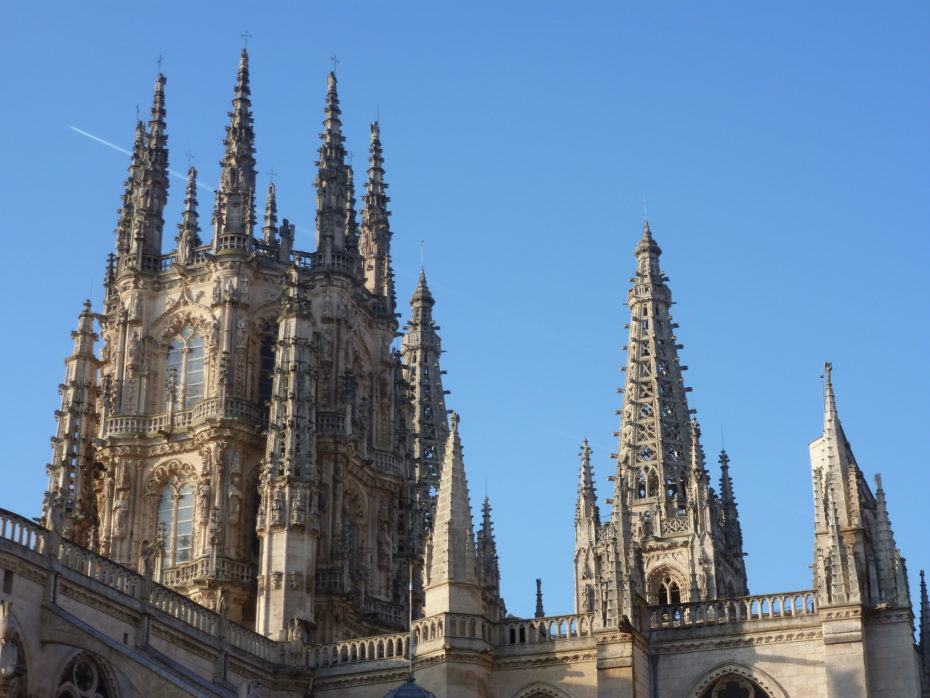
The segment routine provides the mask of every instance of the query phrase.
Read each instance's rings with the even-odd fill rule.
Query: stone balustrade
[[[811,590],[721,599],[712,601],[650,607],[648,612],[649,628],[656,629],[687,628],[729,623],[742,623],[765,620],[817,615],[816,593]]]
[[[318,434],[332,434],[341,435],[345,434],[345,412],[336,412],[318,411],[316,414],[316,426]]]
[[[25,518],[11,512],[0,509],[0,539],[5,539],[34,552],[44,555],[46,551],[48,530]]]
[[[135,434],[149,434],[172,428],[189,428],[210,419],[225,418],[255,424],[262,423],[265,419],[257,406],[249,402],[233,398],[208,398],[198,403],[189,409],[173,412],[170,416],[166,413],[148,416],[132,415],[120,415],[108,417],[104,423],[103,436]]]
[[[416,642],[425,642],[443,637],[482,640],[491,644],[493,639],[492,629],[495,625],[482,616],[468,614],[443,613],[413,621],[413,634]]]
[[[205,558],[164,570],[161,577],[161,583],[167,586],[175,587],[191,583],[195,580],[210,578],[220,581],[230,581],[248,584],[255,580],[255,570],[253,565],[218,556],[214,569],[210,559]]]
[[[594,613],[588,613],[527,619],[517,619],[504,621],[499,624],[499,635],[498,646],[535,644],[581,637],[593,637]]]
[[[321,667],[347,665],[396,658],[406,659],[409,654],[409,632],[386,635],[382,635],[343,641],[331,644],[309,648],[307,655],[307,665],[311,667]]]
[[[160,584],[152,582],[149,586],[148,606],[216,638],[223,629],[228,644],[256,656],[275,662],[283,662],[283,646],[267,638],[229,620]],[[84,576],[125,595],[144,602],[145,579],[134,571],[67,540],[61,540],[52,556],[63,567]],[[55,537],[51,532],[37,524],[6,510],[0,509],[0,539],[6,540],[39,554],[47,554],[49,541]]]

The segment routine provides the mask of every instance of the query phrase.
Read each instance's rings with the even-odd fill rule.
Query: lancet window
[[[261,339],[259,350],[258,402],[267,418],[268,409],[266,405],[271,400],[273,387],[274,368],[275,358],[275,338],[271,335],[264,335]]]
[[[159,532],[165,535],[165,549],[163,559],[163,566],[168,567],[190,561],[192,556],[193,542],[194,495],[191,483],[182,483],[173,477],[160,490],[157,514],[157,521]]]
[[[205,353],[204,338],[189,327],[184,327],[169,344],[166,367],[167,400],[173,400],[174,409],[189,408],[203,400],[205,383]]]
[[[681,595],[679,585],[668,576],[660,581],[657,590],[657,599],[659,605],[676,605],[681,603]]]

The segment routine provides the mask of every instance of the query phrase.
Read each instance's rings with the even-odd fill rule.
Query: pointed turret
[[[359,255],[359,248],[360,236],[358,218],[356,207],[357,202],[355,189],[353,169],[350,164],[347,168],[347,176],[344,229],[346,252],[354,258],[359,280],[364,281],[364,270]]]
[[[731,475],[729,469],[729,455],[722,448],[719,456],[720,472],[720,511],[721,527],[723,531],[727,548],[733,558],[742,560],[743,554],[743,540]]]
[[[924,570],[920,570],[920,607],[919,630],[919,653],[921,665],[921,680],[924,691],[930,691],[930,599],[928,595]]]
[[[336,76],[331,72],[328,77],[324,125],[324,130],[320,137],[322,141],[317,162],[318,174],[314,184],[317,191],[317,212],[316,217],[317,251],[324,253],[324,265],[329,266],[331,262],[331,253],[344,251],[346,244],[345,233],[347,190],[349,177],[344,144],[345,139],[342,134]]]
[[[278,228],[276,194],[276,190],[273,182],[269,184],[266,201],[264,220],[264,224],[262,229],[263,235],[263,241],[266,245],[273,246],[278,244],[277,234]]]
[[[542,582],[541,578],[536,578],[536,602],[534,614],[534,617],[539,618],[545,617],[544,605],[543,605]]]
[[[256,180],[253,120],[251,110],[249,78],[249,60],[247,52],[244,48],[241,54],[236,84],[234,88],[233,109],[229,112],[230,122],[226,128],[225,153],[220,163],[221,173],[213,220],[214,230],[213,253],[227,253],[248,254],[252,251],[253,231],[255,217],[254,202]]]
[[[371,125],[371,137],[368,175],[362,220],[360,247],[364,262],[366,286],[372,293],[388,298],[392,310],[395,302],[394,297],[393,274],[390,257],[390,245],[392,234],[389,224],[390,211],[386,208],[390,200],[386,193],[387,185],[384,179],[384,164],[379,123],[374,121]]]
[[[66,370],[65,380],[59,387],[62,396],[61,409],[55,412],[58,423],[57,434],[52,440],[54,457],[48,467],[49,485],[44,506],[46,525],[50,528],[61,527],[60,533],[86,547],[97,546],[92,534],[97,524],[96,500],[93,489],[95,472],[94,441],[98,416],[96,410],[98,360],[94,354],[94,345],[98,337],[94,331],[94,316],[88,299],[79,317],[76,331],[72,333],[74,345],[72,354],[65,360]]]
[[[909,590],[903,573],[903,562],[895,542],[880,473],[876,474],[874,479],[876,488],[875,493],[875,521],[872,542],[876,564],[879,590],[877,601],[893,607],[910,608]]]
[[[198,204],[196,196],[196,185],[197,170],[193,167],[189,167],[186,193],[182,215],[182,222],[178,225],[179,233],[176,240],[178,259],[178,264],[187,265],[194,261],[194,248],[201,246],[199,219],[197,208]]]
[[[168,180],[168,157],[165,121],[165,75],[159,74],[156,79],[148,133],[140,122],[137,126],[132,163],[119,227],[117,250],[122,255],[126,251],[121,270],[133,268],[138,271],[153,272],[158,270],[161,251],[164,222],[163,211],[167,200]]]
[[[424,616],[430,616],[440,612],[482,614],[481,593],[478,584],[477,558],[471,511],[460,436],[458,430],[459,417],[453,411],[451,421],[451,428],[445,449],[441,481],[437,498],[436,517],[427,547]]]
[[[596,550],[601,522],[595,487],[591,456],[593,452],[589,445],[588,440],[584,438],[579,454],[581,461],[575,517],[574,588],[575,594],[575,613],[593,612],[595,607],[596,582],[599,566]]]
[[[448,426],[442,377],[443,372],[440,368],[441,341],[437,331],[440,327],[433,322],[432,310],[435,301],[428,287],[425,272],[421,270],[418,284],[411,298],[411,315],[402,340],[402,350],[407,382],[411,386],[414,409],[413,430],[416,436],[414,444],[417,472],[416,476],[418,487],[418,508],[422,515],[424,530],[430,530],[435,504],[435,494],[439,485],[444,446],[448,436]]]
[[[499,561],[493,529],[493,525],[489,498],[485,495],[482,507],[482,522],[477,537],[477,550],[479,582],[484,594],[485,608],[485,616],[495,621],[505,616],[505,610],[503,601],[500,596],[500,576]]]

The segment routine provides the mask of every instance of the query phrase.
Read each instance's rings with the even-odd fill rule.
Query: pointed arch
[[[110,672],[101,659],[87,652],[80,652],[71,657],[60,674],[56,689],[54,694],[55,698],[117,698],[114,682]]]
[[[513,694],[513,698],[572,698],[570,694],[553,685],[546,683],[537,681],[522,688]]]
[[[727,662],[716,666],[705,673],[694,684],[690,696],[694,698],[711,698],[720,681],[726,681],[729,676],[736,681],[748,682],[754,689],[756,694],[751,698],[789,698],[785,692],[773,677],[757,668],[746,666],[731,662]]]

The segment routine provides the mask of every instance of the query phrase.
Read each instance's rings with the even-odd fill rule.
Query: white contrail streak
[[[80,134],[104,145],[110,148],[126,155],[131,155],[131,152],[83,130],[69,124],[68,128]],[[168,169],[169,174],[183,181],[187,181],[187,175]],[[214,191],[209,187],[199,182],[198,181],[197,188],[211,193]]]
[[[103,144],[112,149],[127,155],[131,155],[131,152],[96,136],[73,126],[69,125],[68,128],[78,133],[102,144]]]

